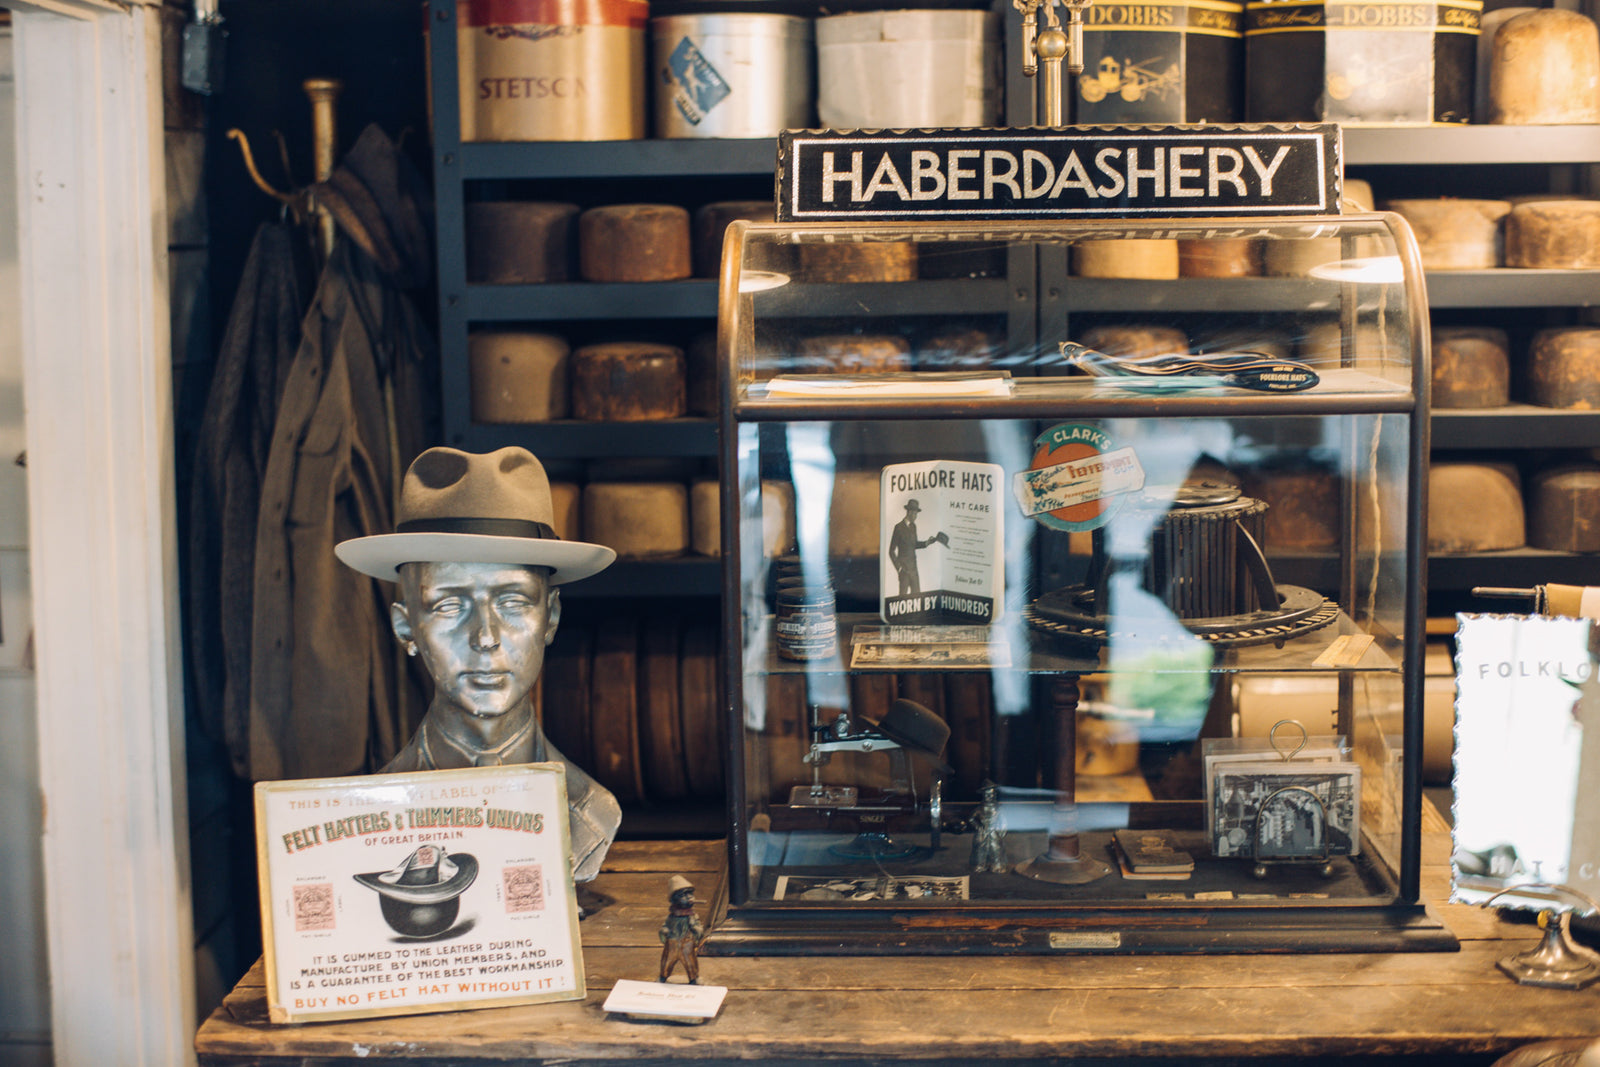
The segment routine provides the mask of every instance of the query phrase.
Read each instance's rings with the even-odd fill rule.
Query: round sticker
[[[1030,466],[1015,477],[1014,491],[1023,513],[1056,530],[1087,531],[1104,526],[1119,509],[1125,495],[1144,488],[1145,475],[1133,448],[1115,448],[1109,434],[1090,424],[1057,424],[1036,436]]]

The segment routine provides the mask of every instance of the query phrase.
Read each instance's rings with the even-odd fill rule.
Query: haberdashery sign
[[[299,1022],[582,999],[585,989],[569,854],[565,774],[562,764],[548,764],[262,783],[255,790],[258,861],[269,1010],[273,1022]]]
[[[898,131],[785,131],[779,135],[776,197],[778,221],[1016,220],[1073,218],[1206,217],[1338,214],[1341,134],[1335,124],[1255,125],[1086,126],[1057,129]]]

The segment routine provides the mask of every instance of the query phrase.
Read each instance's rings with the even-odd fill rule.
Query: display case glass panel
[[[1452,947],[1417,897],[1423,469],[1427,437],[1427,329],[1414,242],[1394,215],[1303,220],[893,227],[736,224],[726,243],[722,298],[724,521],[731,842],[728,896],[707,951],[1220,951]]]

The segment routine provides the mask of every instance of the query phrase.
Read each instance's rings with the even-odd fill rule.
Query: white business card
[[[727,993],[726,987],[654,982],[621,979],[617,981],[602,1007],[608,1012],[668,1017],[710,1019],[716,1016]]]

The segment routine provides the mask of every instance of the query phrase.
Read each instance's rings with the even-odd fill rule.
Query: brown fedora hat
[[[510,446],[484,455],[438,446],[425,451],[413,461],[403,480],[395,532],[352,539],[334,546],[339,559],[366,575],[396,581],[400,564],[412,562],[490,563],[536,565],[550,568],[550,584],[560,584],[589,576],[607,567],[616,557],[613,548],[560,539],[553,529],[553,507],[547,475],[539,461],[525,449]]]
[[[952,768],[942,757],[951,732],[949,725],[929,708],[905,697],[895,700],[886,713],[878,721],[867,720],[872,727],[908,751],[923,755],[942,771],[948,773]]]

